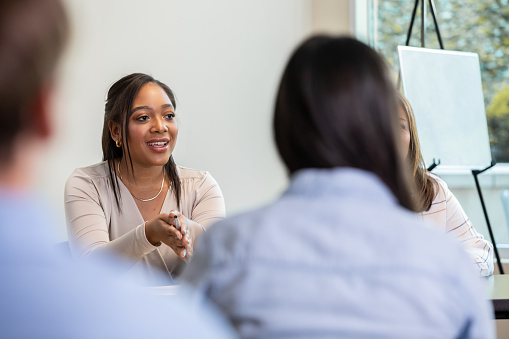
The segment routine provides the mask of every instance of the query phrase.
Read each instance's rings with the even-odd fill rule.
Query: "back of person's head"
[[[274,118],[275,137],[278,150],[288,170],[292,174],[300,169],[347,167],[362,169],[376,174],[389,188],[403,207],[413,210],[412,185],[406,164],[402,155],[397,123],[396,91],[385,63],[381,56],[368,46],[352,38],[317,36],[309,39],[302,43],[290,58],[283,75],[277,97]]]
[[[0,2],[0,118],[2,122],[0,126],[0,162],[7,163],[12,155],[14,143],[21,133],[38,127],[39,121],[32,111],[35,98],[50,80],[63,49],[67,38],[68,24],[64,9],[59,0],[13,0]]]

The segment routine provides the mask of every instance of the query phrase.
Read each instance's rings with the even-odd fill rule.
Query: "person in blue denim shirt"
[[[493,338],[492,310],[484,288],[465,253],[453,240],[423,224],[414,214],[414,191],[404,159],[397,124],[396,92],[383,59],[368,46],[351,38],[317,36],[304,41],[290,58],[282,78],[275,106],[274,127],[277,149],[291,177],[290,185],[278,200],[266,206],[225,220],[211,227],[196,246],[193,260],[182,277],[197,289],[201,296],[209,298],[227,315],[242,338]]]

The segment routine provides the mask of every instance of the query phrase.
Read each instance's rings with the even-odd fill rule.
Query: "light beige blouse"
[[[65,209],[69,244],[74,257],[88,257],[103,252],[116,254],[127,259],[125,265],[120,268],[133,278],[143,283],[151,284],[160,279],[162,271],[166,276],[172,276],[183,262],[170,247],[164,244],[158,247],[153,246],[146,238],[144,228],[144,221],[131,194],[123,183],[119,179],[120,200],[121,210],[118,209],[110,182],[108,162],[104,161],[95,165],[75,170],[67,181],[65,188]],[[197,236],[207,227],[225,217],[225,206],[222,193],[217,183],[208,172],[177,166],[182,188],[181,205],[181,213],[192,221],[189,226],[194,245]],[[173,209],[177,209],[177,204],[174,196],[169,189],[160,213],[168,213]]]

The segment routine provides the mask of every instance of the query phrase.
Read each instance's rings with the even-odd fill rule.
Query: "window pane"
[[[448,0],[435,0],[435,6],[437,19],[445,50],[453,50],[474,52],[479,54],[489,132],[493,157],[499,162],[509,162],[509,0],[469,0],[452,2]],[[398,71],[397,45],[405,45],[407,34],[411,20],[414,2],[407,0],[380,0],[374,2],[377,13],[375,25],[375,46],[387,59],[396,75]],[[426,4],[425,33],[425,48],[440,48],[428,1],[423,0]],[[409,46],[421,46],[421,3],[419,3],[414,22]]]

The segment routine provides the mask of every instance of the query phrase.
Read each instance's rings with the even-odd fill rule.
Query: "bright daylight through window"
[[[440,0],[434,0],[435,8],[439,27],[445,50],[452,50],[474,52],[479,54],[490,140],[493,158],[499,163],[509,163],[509,0],[466,0],[462,1]],[[414,6],[414,1],[404,0],[380,0],[371,2],[371,6],[374,32],[373,39],[375,46],[387,59],[396,75],[398,71],[397,45],[404,45]],[[427,0],[423,0],[427,5],[426,18],[426,48],[440,48]],[[420,5],[419,4],[409,46],[421,47],[420,33],[421,21]]]

